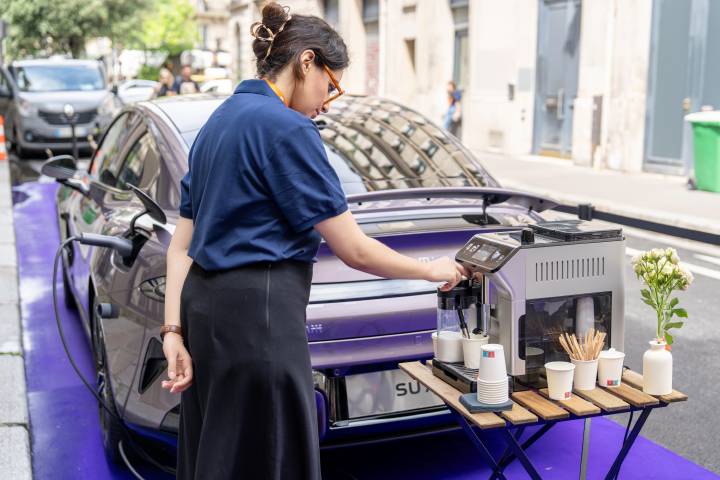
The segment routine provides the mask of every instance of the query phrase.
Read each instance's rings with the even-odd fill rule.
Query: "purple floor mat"
[[[74,373],[63,351],[52,316],[51,279],[53,255],[58,245],[57,223],[54,202],[55,184],[28,183],[14,188],[14,212],[18,254],[22,319],[24,330],[25,359],[30,415],[34,476],[40,479],[88,479],[133,478],[127,469],[108,464],[103,453],[96,402]],[[486,478],[490,470],[480,461],[471,444],[460,431],[448,434],[323,452],[324,480],[374,479],[455,479]],[[655,479],[714,479],[718,477],[705,469],[640,436],[622,467],[620,478]],[[577,479],[578,475],[582,430],[582,421],[559,424],[529,450],[529,456],[545,479]],[[599,418],[592,421],[588,479],[603,478],[621,445],[624,428],[608,420]],[[58,301],[70,348],[83,373],[93,383],[94,377],[89,346],[76,312],[65,310],[62,296]],[[508,479],[529,478],[516,461],[505,470]],[[145,478],[171,478],[142,464],[138,469]],[[57,290],[62,295],[61,280]],[[488,439],[498,438],[489,433]]]

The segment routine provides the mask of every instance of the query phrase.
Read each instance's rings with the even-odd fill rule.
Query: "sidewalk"
[[[720,235],[720,194],[700,191],[691,191],[686,188],[686,178],[648,173],[629,173],[575,166],[568,160],[526,155],[518,156],[502,155],[483,152],[474,152],[479,160],[504,187],[527,191],[554,199],[562,204],[572,206],[582,203],[590,203],[599,211],[630,217],[682,228]]]
[[[8,161],[3,159],[0,163],[0,479],[32,479],[32,472],[30,452],[29,423],[19,307],[19,300],[16,251]]]

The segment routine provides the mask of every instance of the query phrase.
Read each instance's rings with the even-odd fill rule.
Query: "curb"
[[[9,163],[7,160],[0,160],[0,286],[2,290],[0,297],[0,478],[9,478],[21,480],[32,479],[31,445],[25,371],[24,366],[24,351],[22,343],[22,329],[19,302],[18,270],[15,243]]]

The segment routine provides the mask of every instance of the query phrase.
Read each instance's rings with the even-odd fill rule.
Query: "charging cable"
[[[56,252],[54,259],[52,281],[53,307],[58,332],[65,352],[72,367],[85,386],[96,399],[101,407],[109,414],[116,419],[125,433],[131,447],[142,459],[168,474],[176,475],[175,469],[161,464],[155,460],[132,439],[132,434],[125,424],[123,418],[109,408],[105,402],[82,374],[69,349],[60,318],[57,297],[57,273],[59,261],[66,246],[77,240],[81,244],[107,247],[112,248],[125,257],[132,253],[133,246],[129,240],[111,236],[92,234],[83,234],[79,237],[70,237],[61,243]],[[122,458],[135,477],[139,480],[144,480],[134,468],[130,465],[125,453],[122,442],[120,440],[119,449]]]

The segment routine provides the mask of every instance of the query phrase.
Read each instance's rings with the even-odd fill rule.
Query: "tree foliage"
[[[0,16],[9,24],[9,34],[7,40],[7,49],[10,57],[22,57],[34,55],[71,54],[74,58],[82,55],[86,40],[97,37],[109,37],[115,46],[135,47],[162,50],[175,54],[192,47],[197,38],[197,29],[194,22],[194,9],[188,0],[0,0]]]

